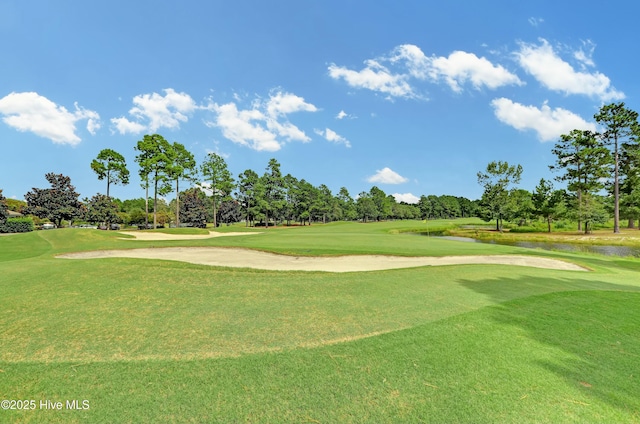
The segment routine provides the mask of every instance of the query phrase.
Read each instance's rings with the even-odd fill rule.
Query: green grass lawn
[[[302,227],[258,229],[259,235],[198,240],[150,242],[123,240],[117,232],[65,229],[0,237],[0,399],[36,400],[36,410],[0,410],[0,422],[308,422],[312,423],[355,422],[640,422],[640,337],[640,260],[528,250],[506,246],[454,242],[405,234],[408,230],[443,229],[449,222],[340,223]],[[381,254],[408,255],[533,254],[573,261],[591,268],[592,272],[556,271],[510,266],[470,265],[337,274],[320,272],[280,272],[200,266],[170,261],[122,259],[66,260],[54,258],[57,253],[155,246],[234,246],[300,255]],[[40,409],[39,402],[75,400],[88,400],[88,411]],[[230,226],[219,231],[241,231],[244,227]]]

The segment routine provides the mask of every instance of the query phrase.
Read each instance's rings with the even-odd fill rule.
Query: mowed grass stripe
[[[139,361],[106,363],[2,364],[1,392],[11,390],[18,396],[45,396],[52,399],[84,397],[92,400],[90,411],[74,412],[29,411],[5,415],[17,420],[44,422],[444,422],[550,422],[635,422],[640,412],[639,383],[634,373],[640,348],[634,329],[639,323],[640,293],[590,291],[555,293],[516,300],[401,331],[339,345],[277,353],[256,354],[235,358],[188,361]]]

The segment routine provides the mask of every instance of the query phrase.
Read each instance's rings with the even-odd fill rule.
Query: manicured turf
[[[344,223],[306,227],[261,229],[263,235],[163,242],[122,241],[117,233],[92,230],[57,230],[0,237],[0,399],[35,399],[38,407],[32,411],[0,411],[0,422],[640,422],[640,383],[638,376],[640,309],[640,260],[533,251],[509,247],[455,242],[402,234],[409,229],[421,229],[425,224],[416,221],[366,224]],[[586,273],[503,266],[473,265],[340,274],[316,272],[273,272],[200,266],[168,261],[109,259],[78,261],[54,259],[56,253],[103,249],[179,245],[239,246],[301,255],[382,253],[404,255],[499,254],[535,254],[575,261],[595,271]],[[90,409],[83,411],[39,409],[40,400],[64,401],[88,399]],[[243,228],[231,226],[221,231],[237,231]],[[447,223],[429,223],[431,229]]]

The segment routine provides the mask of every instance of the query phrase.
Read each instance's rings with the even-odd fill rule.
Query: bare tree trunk
[[[620,233],[619,222],[619,163],[618,140],[617,136],[614,137],[615,141],[614,164],[614,233]]]
[[[582,194],[581,190],[578,190],[578,224],[577,230],[581,232],[582,228],[580,216],[582,208]]]
[[[158,182],[157,169],[156,171],[154,181],[154,214],[153,229],[157,229],[157,190]]]
[[[180,224],[179,213],[179,181],[177,178],[176,183],[176,228],[179,228]]]
[[[146,183],[145,190],[145,229],[147,229],[149,224],[148,221],[148,211],[149,207],[148,202],[148,191],[149,187],[148,182],[148,178]]]

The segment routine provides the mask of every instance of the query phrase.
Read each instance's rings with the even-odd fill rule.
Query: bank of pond
[[[494,240],[494,239],[485,240],[468,237],[450,236],[443,235],[443,232],[421,232],[419,233],[414,233],[422,236],[435,237],[440,239],[463,242],[491,244],[495,244],[526,248],[556,251],[581,252],[598,254],[607,256],[634,257],[640,258],[640,247],[626,246],[600,245],[576,244],[552,242]]]

